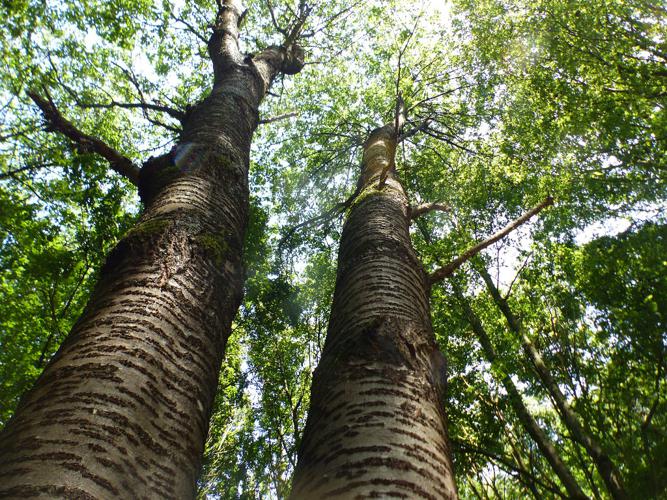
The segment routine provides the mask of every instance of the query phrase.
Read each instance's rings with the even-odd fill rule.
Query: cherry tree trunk
[[[180,141],[170,154],[148,160],[141,171],[139,189],[146,208],[140,220],[110,254],[86,310],[0,435],[0,497],[91,498],[193,498],[219,371],[232,322],[242,298],[243,275],[242,250],[248,214],[248,170],[251,139],[258,122],[258,105],[285,59],[285,52],[271,47],[250,63],[229,64],[216,72],[216,82],[209,96],[188,112]]]
[[[358,195],[345,224],[340,246],[336,287],[329,327],[321,361],[315,372],[311,392],[311,405],[293,482],[292,499],[394,497],[435,499],[456,498],[443,398],[446,380],[445,361],[435,342],[430,319],[427,277],[412,247],[409,232],[408,201],[393,166],[396,143],[394,125],[375,129],[366,142]],[[387,180],[378,188],[384,172]]]

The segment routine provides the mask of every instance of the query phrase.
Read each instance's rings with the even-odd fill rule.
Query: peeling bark
[[[409,234],[409,207],[407,197],[397,177],[393,162],[396,145],[396,136],[393,124],[375,130],[366,142],[357,198],[352,206],[344,228],[339,253],[336,288],[326,342],[320,363],[315,372],[311,392],[311,405],[293,482],[292,499],[397,497],[408,498],[449,499],[457,497],[447,436],[444,397],[446,378],[445,361],[436,344],[430,320],[427,277],[412,247]],[[380,190],[378,181],[384,173],[388,177]]]
[[[99,498],[193,498],[217,380],[232,321],[241,301],[243,276],[242,249],[248,214],[248,173],[250,144],[258,119],[258,107],[276,73],[294,62],[286,49],[271,48],[252,59],[226,61],[216,72],[212,93],[192,109],[185,118],[180,142],[168,155],[147,160],[139,175],[139,189],[146,208],[137,226],[130,231],[110,254],[85,312],[0,435],[0,497]],[[225,23],[237,10],[223,9]]]

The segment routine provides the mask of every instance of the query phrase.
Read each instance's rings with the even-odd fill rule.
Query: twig
[[[277,31],[286,37],[288,36],[288,32],[278,24],[274,9],[272,4],[270,0],[266,0],[266,2],[270,15],[273,25],[276,30]]]
[[[5,172],[0,173],[0,181],[10,177],[14,177],[16,174],[27,171],[32,171],[44,168],[59,167],[60,165],[52,163],[46,163],[48,164],[34,165],[29,165]]]
[[[330,220],[334,217],[342,213],[352,204],[360,192],[358,187],[351,196],[343,202],[338,203],[331,208],[320,214],[296,225],[290,228],[285,236],[280,241],[278,245],[279,253],[281,252],[285,245],[293,236],[298,230],[320,222],[324,220]]]
[[[176,16],[170,11],[170,17],[176,21],[182,23],[186,28],[186,30],[190,32],[198,38],[199,40],[204,42],[206,45],[208,42],[207,38],[203,35],[193,26],[189,23],[183,19]]]
[[[167,114],[181,121],[185,118],[185,114],[181,111],[162,105],[143,102],[141,103],[125,103],[112,100],[110,103],[89,103],[77,101],[77,106],[85,109],[88,108],[93,108],[108,109],[116,107],[128,109],[135,109],[139,108],[145,110],[159,111]]]
[[[502,299],[507,300],[511,294],[512,289],[514,285],[519,278],[521,274],[526,267],[532,256],[533,252],[531,251],[524,260],[522,264],[519,268],[514,277],[508,288],[506,293]]]

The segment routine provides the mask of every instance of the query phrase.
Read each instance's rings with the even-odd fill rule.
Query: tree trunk
[[[537,445],[541,452],[563,484],[570,498],[581,499],[589,498],[583,492],[567,466],[563,461],[553,444],[535,420],[526,407],[521,395],[508,373],[501,377],[501,382],[508,394],[509,401],[520,422]],[[488,361],[492,364],[496,364],[497,357],[489,337],[480,320],[461,293],[457,291],[457,296],[471,326],[482,346]]]
[[[166,156],[148,159],[141,172],[139,187],[146,209],[140,220],[110,254],[86,310],[0,436],[0,497],[97,498],[193,498],[221,361],[233,320],[241,300],[243,279],[242,250],[248,214],[248,173],[250,144],[258,119],[258,106],[276,73],[297,71],[288,49],[272,47],[251,59],[226,56],[215,40],[231,36],[224,26],[213,35],[209,45],[216,70],[215,84],[209,96],[188,112],[179,144]],[[240,14],[233,1],[225,1],[223,22],[237,22]]]
[[[500,294],[485,266],[479,264],[476,268],[484,280],[491,295],[498,308],[502,311],[510,328],[522,341],[523,350],[530,360],[543,385],[546,387],[556,406],[563,422],[576,442],[583,446],[593,461],[609,492],[615,500],[623,500],[628,498],[623,486],[620,473],[610,458],[592,436],[583,428],[574,412],[567,402],[566,398],[553,378],[550,371],[532,342],[524,332],[519,322],[512,312],[507,302]]]
[[[427,277],[412,247],[409,234],[408,201],[394,169],[396,134],[393,124],[374,130],[365,145],[358,195],[351,208],[344,227],[340,247],[336,287],[329,327],[321,360],[315,372],[311,392],[311,404],[293,482],[292,499],[389,497],[441,499],[457,497],[447,437],[443,395],[446,381],[445,361],[435,342],[430,319]],[[386,179],[379,189],[380,181],[386,174]]]

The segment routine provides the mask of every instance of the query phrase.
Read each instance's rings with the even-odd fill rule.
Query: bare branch
[[[488,458],[509,470],[518,474],[527,480],[535,482],[544,488],[562,497],[563,497],[562,493],[552,486],[545,483],[532,473],[520,465],[512,462],[508,457],[504,457],[474,446],[466,442],[455,439],[450,439],[455,448],[458,448],[465,453],[466,452],[483,455]]]
[[[282,252],[284,247],[292,238],[297,232],[303,228],[315,225],[319,225],[332,219],[343,212],[349,204],[348,201],[342,203],[338,203],[331,208],[320,214],[296,225],[290,228],[280,241],[278,247],[280,252]]]
[[[424,133],[436,139],[444,142],[452,146],[467,152],[473,155],[478,155],[477,152],[466,147],[447,137],[448,135],[451,137],[455,137],[455,136],[433,129],[427,126],[423,130]]]
[[[116,107],[127,109],[139,109],[156,111],[165,113],[180,121],[184,119],[186,113],[163,105],[143,102],[139,103],[124,103],[113,100],[108,103],[89,103],[77,101],[77,106],[85,109],[88,108],[95,108],[108,109]]]
[[[294,235],[298,231],[303,228],[329,221],[335,217],[343,213],[346,209],[350,207],[359,194],[360,190],[358,187],[353,194],[343,202],[338,203],[329,209],[318,215],[294,226],[290,228],[280,241],[278,246],[279,252],[282,252],[285,245]]]
[[[298,12],[295,16],[295,21],[289,30],[283,43],[283,46],[287,48],[294,44],[298,38],[300,38],[302,32],[306,21],[312,10],[312,6],[308,5],[307,1],[301,0],[299,4]]]
[[[60,165],[49,163],[48,164],[30,165],[18,168],[5,172],[0,173],[0,180],[3,180],[7,178],[13,177],[17,174],[22,172],[39,170],[43,168],[59,167]]]
[[[503,299],[507,300],[510,295],[511,295],[512,289],[514,285],[519,278],[524,269],[525,269],[533,254],[532,250],[524,260],[522,264],[517,271],[507,290],[507,291]]]
[[[451,210],[451,207],[445,204],[437,203],[425,203],[414,207],[409,207],[409,219],[413,220],[420,216],[428,213],[434,211],[442,211],[447,212]]]
[[[104,158],[109,162],[112,169],[132,182],[133,184],[138,185],[139,175],[139,168],[130,160],[98,138],[85,134],[64,118],[48,95],[46,100],[34,91],[29,91],[28,95],[41,110],[48,125],[47,130],[59,132],[71,140],[80,152],[95,152]]]
[[[406,132],[400,134],[398,138],[398,142],[401,142],[407,140],[418,133],[423,131],[427,129],[432,118],[432,114],[429,114],[420,124],[414,127]],[[410,121],[409,123],[414,123]]]
[[[428,97],[422,99],[411,106],[408,111],[409,112],[418,107],[422,106],[426,103],[437,99],[453,93],[464,88],[469,85],[460,85],[462,86],[455,87]]]
[[[288,32],[278,24],[274,9],[271,1],[270,0],[266,0],[266,2],[270,15],[273,25],[276,30],[277,31],[286,37],[288,36]]]
[[[170,11],[170,17],[177,22],[181,23],[185,26],[187,31],[188,31],[197,37],[201,42],[202,40],[205,44],[209,43],[205,36],[200,33],[196,28],[189,23],[183,19],[176,16]]]
[[[300,112],[293,111],[295,112],[290,112],[263,119],[259,120],[258,124],[266,124],[271,123],[285,119],[298,116]]]
[[[78,107],[84,108],[91,108],[110,109],[115,107],[129,109],[141,109],[145,119],[155,125],[159,126],[176,133],[181,133],[180,129],[150,116],[148,112],[149,110],[161,112],[168,114],[182,123],[186,116],[185,112],[160,104],[147,102],[137,77],[131,70],[120,65],[112,62],[112,64],[120,69],[126,76],[130,82],[135,88],[139,97],[140,103],[126,103],[117,101],[105,90],[101,88],[99,89],[109,97],[110,102],[106,103],[92,103],[82,102],[77,93],[63,82],[58,79],[60,85],[72,98]]]
[[[464,263],[484,249],[501,239],[536,215],[548,206],[553,205],[553,197],[548,197],[524,214],[511,222],[502,229],[490,237],[475,245],[467,250],[444,267],[440,268],[429,275],[429,281],[431,285],[440,281],[449,276]]]
[[[331,16],[318,26],[314,28],[310,31],[301,35],[302,38],[310,38],[314,36],[318,33],[324,30],[331,25],[340,18],[351,12],[354,9],[360,4],[361,4],[363,0],[358,0],[358,1],[336,13]]]

